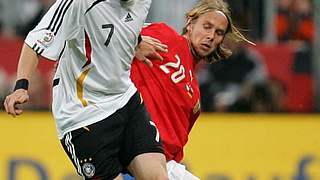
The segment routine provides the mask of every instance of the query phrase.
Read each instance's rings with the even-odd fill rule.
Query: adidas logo
[[[133,19],[130,13],[129,12],[125,18],[125,21],[123,22],[128,22],[133,21]]]

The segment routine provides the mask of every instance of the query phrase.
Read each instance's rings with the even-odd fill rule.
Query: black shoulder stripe
[[[52,28],[50,30],[53,32],[55,29],[57,25],[60,21],[62,18],[63,20],[63,13],[62,15],[63,12],[66,8],[67,4],[69,0],[65,0],[65,1],[62,8],[59,10],[58,17],[55,21]]]
[[[40,55],[44,52],[44,49],[40,50],[41,51],[37,54]]]
[[[38,43],[35,43],[32,48],[37,54],[37,55],[41,55],[43,52],[44,50],[45,49],[40,47],[36,44]]]
[[[38,46],[35,50],[35,52],[39,55],[40,46],[39,48]]]
[[[56,35],[61,26],[65,15],[67,11],[71,5],[73,1],[74,0],[69,1],[69,2],[66,8],[65,8],[61,17],[59,20],[59,22],[57,22],[52,30],[53,30],[54,34],[55,35]],[[55,26],[58,24],[57,28],[55,30]],[[71,21],[70,23],[72,23]]]
[[[58,7],[55,12],[53,17],[52,18],[48,27],[47,26],[47,30],[49,30],[57,16],[57,15],[61,8],[63,4],[64,3],[67,1],[61,1]]]
[[[105,1],[107,0],[97,0],[86,10],[85,14],[89,11],[96,5],[101,2]]]
[[[37,45],[37,43],[35,43],[32,48],[34,51],[35,49],[35,48]]]
[[[65,41],[64,46],[60,53],[59,54],[59,58],[57,59],[60,59],[63,54],[64,51],[66,46],[66,42]]]

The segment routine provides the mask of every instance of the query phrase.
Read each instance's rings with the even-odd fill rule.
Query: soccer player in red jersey
[[[186,170],[184,166],[178,163],[183,159],[183,148],[187,142],[189,133],[200,113],[200,96],[199,87],[195,71],[195,66],[202,60],[211,63],[224,59],[231,55],[231,51],[223,46],[223,41],[228,35],[233,40],[250,42],[239,32],[232,22],[228,4],[221,0],[202,0],[192,9],[186,14],[186,25],[181,35],[164,23],[154,23],[144,28],[141,33],[144,36],[148,36],[156,39],[168,46],[168,52],[159,52],[163,59],[162,61],[153,61],[153,66],[150,67],[140,61],[134,60],[132,65],[131,74],[131,78],[134,83],[141,94],[151,117],[158,129],[164,146],[166,156],[169,179],[193,180],[194,179],[199,179]]]

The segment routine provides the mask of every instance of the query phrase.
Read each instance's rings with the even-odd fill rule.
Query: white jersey
[[[125,105],[136,91],[136,89],[130,79],[130,68],[132,60],[134,56],[134,49],[137,44],[139,34],[147,15],[152,0],[134,0],[134,3],[121,4],[119,0],[57,0],[49,10],[35,29],[30,32],[26,38],[25,43],[35,50],[38,54],[52,60],[59,60],[59,65],[56,73],[54,79],[59,79],[59,84],[53,88],[53,96],[52,109],[58,131],[59,139],[63,138],[64,134],[71,131],[94,123],[104,119]]]

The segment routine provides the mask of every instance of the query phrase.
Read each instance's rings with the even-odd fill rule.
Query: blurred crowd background
[[[231,6],[232,16],[235,23],[249,39],[256,43],[256,46],[245,44],[227,44],[235,52],[229,59],[213,64],[201,64],[197,70],[202,95],[201,102],[203,111],[216,112],[293,112],[308,113],[319,112],[320,106],[319,97],[320,91],[319,87],[320,55],[316,50],[319,45],[317,38],[319,22],[319,17],[316,10],[319,5],[311,0],[227,0]],[[6,95],[12,90],[16,76],[15,72],[21,47],[25,36],[38,22],[50,6],[55,0],[0,0],[0,102],[1,107]],[[154,0],[148,18],[148,22],[155,22],[162,21],[168,23],[180,33],[185,24],[185,14],[198,0]],[[50,109],[52,78],[54,62],[43,60],[30,83],[30,102],[24,107],[33,110],[46,110]]]

